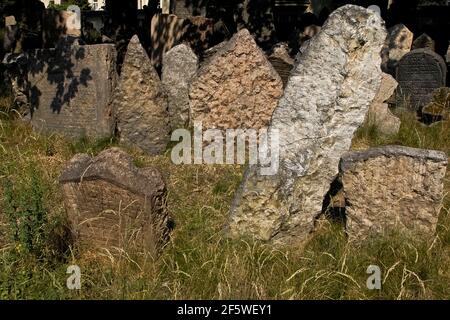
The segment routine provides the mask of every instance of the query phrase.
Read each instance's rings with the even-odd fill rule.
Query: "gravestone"
[[[446,64],[442,57],[435,53],[427,49],[416,49],[403,56],[398,65],[396,75],[396,79],[399,84],[397,92],[397,98],[401,101],[408,101],[411,108],[418,109],[428,104],[431,100],[433,91],[438,88],[445,86],[446,76]]]
[[[89,45],[83,46],[62,44],[54,49],[42,49],[31,52],[29,56],[28,71],[29,93],[32,112],[32,125],[37,131],[54,132],[77,138],[83,137],[102,138],[111,136],[114,130],[114,122],[113,115],[110,105],[117,80],[116,63],[116,51],[114,45]]]
[[[181,128],[186,128],[189,124],[189,113],[190,109],[189,104],[189,87],[197,74],[198,66],[198,58],[191,48],[185,44],[176,46],[163,55],[162,83],[168,94],[170,125],[172,131]]]
[[[424,33],[425,34],[420,35],[418,38],[414,40],[412,47],[413,50],[418,49],[428,49],[432,51],[435,51],[435,42],[431,37]]]
[[[191,112],[191,125],[196,121],[202,121],[204,129],[242,129],[249,128],[258,129],[267,127],[273,112],[283,92],[282,80],[268,60],[262,50],[258,46],[248,30],[243,29],[234,35],[232,39],[219,48],[217,52],[201,67],[195,80],[192,84],[189,92]]]
[[[3,39],[3,48],[4,52],[9,53],[15,53],[16,49],[16,45],[20,36],[19,29],[19,27],[14,16],[9,16],[5,17],[5,29]],[[21,47],[17,49],[21,50]]]
[[[376,13],[377,15],[381,17],[381,8],[377,5],[370,5],[367,9],[372,11]]]
[[[78,6],[70,6],[70,10],[46,10],[43,16],[43,42],[44,48],[53,48],[57,46],[59,41],[69,38],[77,38],[81,37],[81,13]]]
[[[5,17],[5,27],[13,26],[17,25],[16,18],[15,20],[15,16],[9,16]]]
[[[385,44],[382,50],[382,70],[386,73],[393,75],[395,75],[395,71],[398,63],[402,57],[406,54],[411,51],[412,44],[414,35],[404,24],[398,24],[388,29],[388,35],[386,38]]]
[[[184,0],[173,0],[173,14],[181,18],[186,18],[192,16],[206,16],[206,7],[204,4],[203,6],[201,2],[188,1]]]
[[[446,61],[449,66],[450,64],[450,47],[449,45],[446,56]]]
[[[283,82],[284,88],[287,84],[290,73],[294,65],[294,59],[291,58],[289,54],[289,46],[285,43],[279,43],[273,48],[272,53],[269,57],[269,60],[273,66],[280,76]]]
[[[82,245],[97,248],[105,248],[110,249],[114,247],[123,248],[133,246],[148,249],[152,252],[157,252],[165,242],[169,233],[168,225],[169,221],[169,216],[166,206],[167,191],[162,177],[159,171],[153,168],[138,168],[133,164],[133,160],[129,155],[117,148],[112,148],[102,152],[96,157],[92,158],[86,154],[79,154],[74,156],[63,171],[59,179],[68,216],[75,239]]]
[[[167,94],[152,63],[145,50],[142,46],[137,35],[130,40],[123,64],[119,82],[114,96],[113,109],[116,113],[118,134],[121,142],[130,145],[137,147],[150,154],[155,155],[163,153],[168,145],[170,132]]]
[[[189,17],[181,18],[171,14],[169,15],[155,15],[151,21],[151,31],[152,47],[151,56],[152,62],[156,68],[160,68],[162,64],[162,59],[165,52],[166,52],[175,46],[184,42],[188,44],[197,54],[210,46],[208,45],[213,33],[213,29],[214,25],[212,20],[202,17]]]
[[[400,128],[401,122],[399,118],[392,114],[386,101],[388,101],[395,92],[398,85],[397,81],[391,76],[383,72],[381,84],[377,94],[372,103],[369,109],[367,116],[366,122],[370,125],[376,127],[378,132],[385,135],[393,135],[398,133]]]
[[[442,204],[445,177],[447,165],[447,156],[444,152],[425,150],[396,146],[388,146],[369,150],[346,153],[342,158],[340,165],[340,178],[342,182],[346,204],[346,229],[351,239],[362,240],[374,234],[382,234],[393,229],[398,231],[411,233],[415,236],[425,236],[432,237],[435,233]]]
[[[75,5],[71,5],[66,9],[67,15],[65,23],[65,24],[67,31],[66,30],[66,35],[77,37],[81,37],[81,27],[82,29],[81,20],[81,11],[79,7]]]
[[[382,73],[380,69],[381,59],[380,54],[386,35],[386,31],[382,19],[375,13],[359,6],[345,5],[332,13],[318,34],[310,40],[310,44],[291,73],[289,80],[282,97],[273,113],[269,129],[269,136],[273,137],[277,132],[279,139],[279,168],[274,168],[275,174],[266,175],[274,172],[262,172],[263,166],[259,165],[248,167],[231,207],[229,229],[232,236],[246,236],[282,244],[305,241],[314,228],[315,219],[322,213],[324,199],[337,175],[339,160],[342,154],[349,150],[354,133],[363,122],[370,105],[380,86]]]

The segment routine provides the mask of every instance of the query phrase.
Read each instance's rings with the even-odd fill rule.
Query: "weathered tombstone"
[[[123,64],[119,82],[114,96],[113,109],[115,111],[117,120],[117,128],[121,142],[135,146],[150,154],[156,155],[164,152],[168,144],[170,131],[167,95],[157,73],[152,64],[150,59],[141,44],[137,35],[130,40]]]
[[[447,64],[449,64],[450,66],[450,47],[449,45],[446,56],[446,60]]]
[[[29,119],[30,111],[30,106],[28,96],[27,69],[28,57],[25,53],[15,54],[7,53],[2,62],[2,63],[5,68],[5,81],[9,84],[14,100],[14,104],[15,108],[23,118]]]
[[[243,23],[243,25],[253,36],[258,44],[265,50],[269,49],[276,43],[275,20],[273,10],[273,0],[243,0],[243,8],[240,19]]]
[[[346,5],[332,13],[320,32],[310,40],[309,46],[292,72],[283,96],[273,114],[269,131],[271,137],[277,132],[279,137],[279,169],[277,174],[269,176],[262,176],[261,165],[249,167],[232,204],[229,228],[232,236],[246,235],[263,240],[272,240],[278,243],[289,243],[305,240],[313,229],[315,220],[321,213],[325,196],[338,173],[338,166],[341,155],[349,150],[354,133],[363,122],[369,107],[377,92],[381,81],[380,54],[386,35],[384,24],[380,17],[373,12],[358,6]]]
[[[173,3],[173,14],[181,18],[186,18],[192,16],[206,16],[206,6],[201,3],[202,2],[197,2],[182,0],[174,0]]]
[[[446,65],[441,56],[427,49],[416,49],[403,56],[398,65],[396,75],[396,79],[399,84],[397,92],[398,99],[408,101],[412,109],[419,109],[427,104],[431,101],[433,91],[438,88],[445,86],[446,76]]]
[[[273,48],[272,53],[269,57],[269,60],[273,66],[280,76],[283,82],[283,86],[286,87],[290,73],[294,65],[294,61],[289,54],[289,46],[285,43],[279,43]]]
[[[252,128],[257,129],[267,127],[273,112],[283,91],[282,80],[247,30],[242,28],[233,38],[217,51],[215,55],[209,59],[208,63],[202,65],[195,80],[190,87],[191,117],[191,124],[195,121],[201,121],[204,129],[213,128],[221,129],[246,128]]]
[[[375,233],[383,233],[393,228],[397,231],[406,231],[416,235],[434,236],[442,203],[443,195],[443,186],[447,165],[447,155],[443,152],[417,149],[395,146],[388,146],[357,152],[351,152],[343,156],[340,165],[340,173],[347,205],[346,210],[346,228],[350,238],[361,240]]]
[[[65,205],[75,238],[80,244],[96,248],[113,248],[138,247],[147,249],[156,253],[166,241],[169,233],[168,223],[170,218],[166,206],[166,198],[167,194],[165,184],[159,171],[153,168],[138,168],[133,164],[133,160],[129,155],[117,148],[113,148],[102,152],[97,156],[92,158],[86,154],[77,154],[69,163],[60,176],[59,181],[64,195]]]
[[[76,37],[80,37],[81,35],[81,27],[82,29],[81,20],[81,11],[79,7],[75,5],[71,5],[66,9],[67,14],[66,23],[66,30],[67,28],[66,34],[72,36]]]
[[[435,42],[431,37],[424,33],[425,34],[420,35],[417,39],[415,39],[412,45],[412,48],[413,50],[418,49],[427,49],[433,51],[435,51]]]
[[[376,13],[377,15],[381,17],[381,8],[377,5],[370,5],[367,9],[372,11]]]
[[[404,24],[398,24],[388,29],[388,35],[386,39],[385,44],[382,50],[382,70],[386,73],[393,75],[395,75],[396,66],[402,57],[406,54],[411,51],[412,44],[414,35]]]
[[[172,14],[170,15],[155,15],[152,19],[151,26],[152,51],[151,56],[152,62],[156,68],[161,67],[163,54],[175,46],[184,42],[186,42],[196,53],[207,48],[209,40],[213,32],[213,21],[203,17],[192,17],[180,18]]]
[[[15,17],[16,16],[6,16],[5,19],[5,27],[13,26],[17,25],[17,23]]]
[[[383,72],[381,84],[377,94],[372,103],[370,107],[368,112],[366,121],[371,125],[375,126],[380,133],[386,135],[390,135],[397,134],[400,128],[401,122],[399,118],[392,114],[386,101],[394,94],[396,89],[398,85],[397,81],[391,76]]]
[[[17,24],[16,20],[14,16],[7,16],[9,17],[5,17],[5,30],[3,38],[3,50],[7,53],[14,53],[16,48],[16,44],[18,40],[19,36],[19,28]]]
[[[198,58],[191,48],[185,44],[176,46],[163,55],[162,83],[168,94],[170,124],[171,130],[175,130],[179,128],[186,128],[189,124],[189,88],[197,73],[198,67]]]
[[[64,10],[60,11],[56,10],[46,10],[43,16],[43,44],[45,48],[53,48],[57,46],[61,41],[67,38],[77,38],[81,37],[81,12],[77,6],[70,6],[72,10]]]
[[[83,137],[102,138],[111,136],[114,129],[114,120],[110,105],[117,80],[116,61],[116,51],[114,45],[101,45],[71,46],[63,45],[54,49],[48,49],[36,50],[30,53],[28,68],[28,79],[30,102],[32,110],[32,125],[36,130],[60,133],[72,137]]]

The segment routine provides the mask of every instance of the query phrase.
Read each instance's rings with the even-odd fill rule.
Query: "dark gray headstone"
[[[435,89],[445,86],[446,76],[447,71],[445,62],[441,56],[427,49],[418,49],[410,52],[401,59],[398,65],[396,75],[396,79],[399,84],[397,94],[397,98],[409,100],[411,108],[417,109],[424,106],[430,102],[432,98],[432,94]]]

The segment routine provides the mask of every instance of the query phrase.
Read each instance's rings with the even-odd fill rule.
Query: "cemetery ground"
[[[64,164],[76,153],[98,154],[102,150],[118,143],[112,140],[71,142],[58,135],[39,135],[9,110],[10,98],[1,98],[0,135],[0,195],[1,199],[0,250],[0,299],[348,299],[450,299],[450,180],[447,174],[445,199],[436,236],[427,242],[393,233],[358,246],[347,241],[338,222],[319,221],[318,232],[302,247],[277,248],[247,239],[229,240],[223,232],[233,195],[240,182],[244,168],[240,166],[210,166],[204,165],[178,166],[171,163],[169,149],[164,156],[149,157],[135,150],[119,146],[130,152],[138,166],[154,165],[164,174],[168,189],[168,207],[175,221],[175,227],[170,241],[157,259],[131,245],[123,250],[93,252],[71,244],[58,179]],[[364,149],[370,146],[396,144],[420,148],[441,150],[450,155],[450,121],[440,122],[428,127],[421,124],[409,112],[397,112],[403,122],[398,135],[382,138],[373,127],[361,127],[354,138],[353,149]],[[366,286],[368,265],[378,265],[382,271],[382,290],[369,290]],[[81,269],[82,290],[69,290],[66,286],[68,265],[78,265]],[[7,216],[13,209],[23,222],[18,224]]]

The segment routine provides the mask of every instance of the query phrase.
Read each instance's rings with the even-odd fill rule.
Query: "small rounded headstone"
[[[377,5],[370,5],[368,8],[368,10],[370,10],[374,12],[379,16],[381,17],[381,10],[379,6]]]

